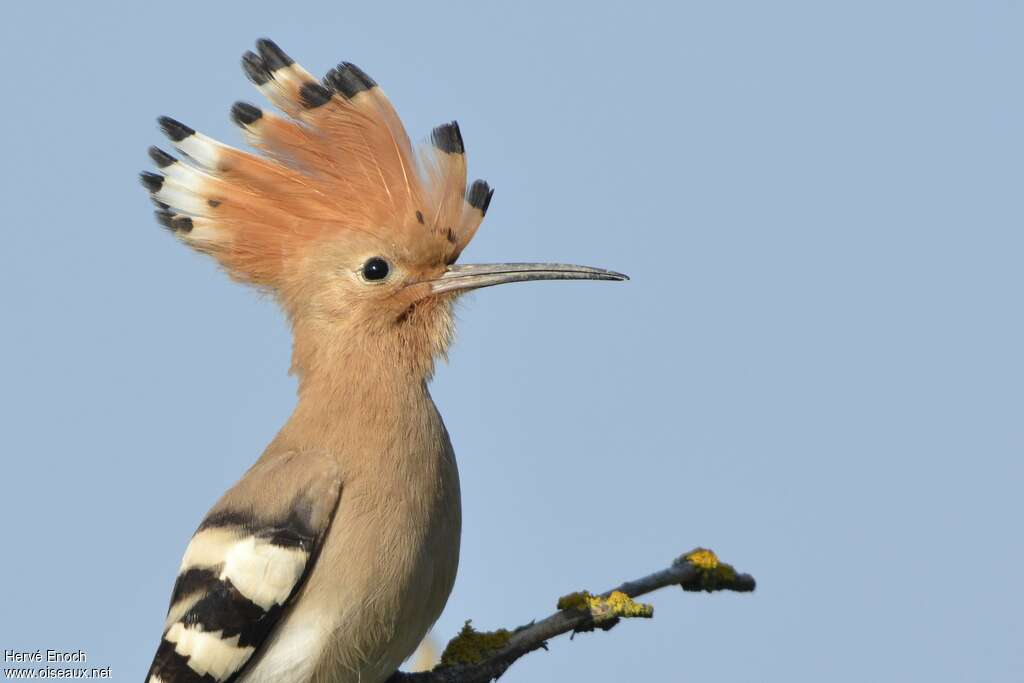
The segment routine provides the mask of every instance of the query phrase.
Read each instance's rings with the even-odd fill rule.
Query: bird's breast
[[[411,444],[405,439],[376,445],[377,451],[360,453],[357,461],[341,456],[344,473],[340,502],[322,549],[299,596],[261,661],[244,680],[253,683],[261,681],[324,681],[372,683],[387,677],[412,653],[442,611],[454,582],[458,562],[461,524],[459,481],[453,450],[440,418]]]

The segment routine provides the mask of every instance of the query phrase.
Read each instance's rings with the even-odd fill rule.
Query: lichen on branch
[[[684,590],[712,592],[725,590],[741,592],[752,592],[757,584],[752,576],[737,572],[733,566],[720,561],[715,553],[705,548],[697,548],[676,559],[670,567],[619,586],[600,594],[583,591],[568,594],[558,600],[558,611],[547,617],[511,631],[503,629],[491,632],[477,632],[468,620],[458,635],[446,647],[441,663],[431,671],[415,673],[396,672],[387,683],[488,683],[498,679],[518,658],[538,649],[546,649],[548,640],[563,634],[611,628],[622,618],[652,618],[653,606],[636,602],[634,598],[667,586],[681,586]]]
[[[574,592],[558,599],[557,608],[561,610],[572,610],[588,613],[592,618],[596,626],[620,618],[653,618],[653,606],[636,602],[622,591],[614,590],[606,596],[592,594],[587,591]]]
[[[711,550],[703,548],[696,548],[673,561],[675,566],[687,564],[699,570],[693,578],[679,582],[684,591],[697,592],[702,591],[709,592],[721,590],[730,590],[740,592],[748,592],[753,591],[756,585],[752,577],[748,575],[740,575],[732,565],[720,561],[716,554]]]
[[[491,632],[479,632],[471,626],[471,620],[466,620],[459,634],[449,642],[441,656],[439,666],[446,667],[478,663],[488,656],[498,651],[507,645],[511,635],[507,629],[501,629]]]

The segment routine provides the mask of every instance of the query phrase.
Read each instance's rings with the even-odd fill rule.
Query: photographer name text
[[[39,649],[32,651],[21,651],[4,649],[4,662],[40,663],[44,662],[51,663],[73,662],[78,663],[87,663],[87,656],[84,650],[75,650],[67,651],[50,649],[44,650]]]

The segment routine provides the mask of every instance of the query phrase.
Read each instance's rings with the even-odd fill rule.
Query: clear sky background
[[[558,642],[514,665],[507,681],[1006,681],[1024,678],[1024,501],[1024,326],[1021,319],[1024,161],[1024,8],[1019,1],[548,3],[15,3],[4,8],[0,267],[3,562],[0,566],[0,649],[81,648],[122,681],[141,681],[157,643],[171,585],[187,539],[210,505],[256,458],[294,406],[288,330],[273,303],[233,283],[158,227],[135,175],[149,165],[145,148],[163,140],[153,120],[166,113],[229,143],[241,144],[227,111],[234,100],[260,101],[237,65],[257,37],[271,36],[315,74],[349,59],[384,85],[415,139],[452,117],[462,125],[472,171],[497,187],[489,216],[463,260],[559,260],[613,268],[632,275],[631,283],[537,283],[476,292],[460,307],[460,338],[432,386],[460,457],[466,518],[459,578],[436,632],[445,641],[469,617],[481,628],[517,625],[552,612],[557,596],[582,587],[600,590],[655,570],[695,545],[707,545],[760,581],[755,595],[655,593],[656,619]]]

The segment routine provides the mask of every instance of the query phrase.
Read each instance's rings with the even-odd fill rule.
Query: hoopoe
[[[254,465],[211,509],[186,547],[148,682],[376,682],[384,680],[410,655],[443,610],[457,572],[461,520],[459,481],[452,444],[428,390],[436,358],[444,356],[453,336],[453,299],[468,290],[511,282],[560,279],[625,280],[625,275],[597,268],[555,264],[456,264],[487,212],[494,191],[481,179],[467,187],[463,139],[455,121],[434,128],[429,145],[415,152],[396,113],[378,85],[357,66],[343,61],[319,82],[268,39],[241,59],[245,74],[284,115],[237,102],[230,112],[249,143],[263,154],[251,154],[220,143],[169,117],[158,122],[183,159],[154,147],[149,152],[161,173],[142,173],[142,181],[159,207],[155,217],[182,241],[217,260],[232,278],[273,293],[288,317],[294,336],[291,370],[298,378],[298,402],[293,414]]]

